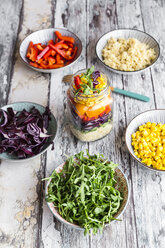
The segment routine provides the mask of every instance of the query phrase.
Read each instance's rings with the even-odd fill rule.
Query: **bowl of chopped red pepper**
[[[34,32],[25,38],[22,42],[19,50],[20,56],[25,64],[31,68],[37,71],[49,73],[52,73],[64,67],[67,67],[74,63],[80,57],[82,50],[82,42],[75,34],[68,30],[63,28],[51,28],[49,29],[45,29]]]

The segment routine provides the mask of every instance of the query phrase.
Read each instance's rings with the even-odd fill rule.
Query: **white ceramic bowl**
[[[134,151],[132,145],[131,146],[132,140],[131,135],[135,132],[136,132],[139,126],[144,124],[148,122],[152,122],[165,124],[165,109],[155,109],[157,110],[152,110],[146,111],[138,115],[134,118],[132,120],[129,124],[126,130],[125,136],[125,140],[127,148],[132,157],[138,162],[146,168],[156,171],[158,171],[165,172],[164,170],[159,170],[152,167],[150,167],[140,161],[142,160],[135,156]]]
[[[123,200],[120,207],[118,211],[114,216],[114,218],[118,219],[124,212],[127,206],[129,198],[129,187],[128,182],[126,177],[120,168],[119,167],[115,169],[115,178],[117,182],[116,189],[117,189],[122,193],[123,199]],[[85,229],[75,224],[71,223],[67,221],[63,218],[61,216],[58,212],[57,208],[55,208],[53,202],[47,202],[47,204],[54,217],[64,224],[65,224],[71,227],[79,230],[83,230]],[[55,169],[57,173],[61,172],[63,168],[64,164],[61,164]],[[47,182],[45,192],[47,196],[48,191],[48,187],[51,181],[51,179]],[[112,220],[110,224],[112,223],[116,221],[114,220]],[[106,226],[109,225],[109,224],[104,225]]]
[[[75,34],[68,30],[64,28],[51,28],[49,29],[45,29],[34,32],[27,36],[22,42],[19,49],[19,53],[21,58],[26,65],[35,70],[41,72],[49,73],[53,73],[63,69],[72,65],[77,61],[81,54],[82,50],[82,43],[81,41]],[[69,36],[74,38],[75,40],[75,47],[76,45],[78,49],[75,57],[73,62],[60,68],[54,69],[42,69],[34,67],[29,64],[29,60],[26,57],[27,50],[29,45],[30,40],[31,41],[34,43],[38,43],[47,44],[48,41],[52,39],[54,40],[54,33],[55,31],[59,31],[63,36]]]
[[[96,54],[98,58],[103,64],[105,67],[112,71],[116,73],[130,75],[145,71],[145,70],[149,68],[156,62],[159,57],[160,53],[160,48],[158,42],[150,35],[142,31],[133,29],[118,29],[109,32],[105,34],[97,41],[96,48]],[[102,55],[102,51],[105,46],[107,43],[107,42],[111,37],[116,38],[121,38],[121,37],[126,39],[131,38],[135,38],[141,42],[146,44],[149,45],[150,48],[154,48],[154,49],[156,53],[156,57],[152,64],[143,69],[134,71],[124,71],[115,69],[106,65],[103,61]]]

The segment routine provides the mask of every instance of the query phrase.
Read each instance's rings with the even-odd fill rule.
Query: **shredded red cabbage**
[[[112,114],[111,110],[107,115],[106,112],[103,116],[99,116],[97,119],[88,121],[83,121],[77,114],[72,107],[71,111],[71,115],[72,113],[73,118],[72,120],[74,125],[79,129],[85,131],[89,131],[93,129],[94,128],[99,127],[105,123],[111,120],[112,120]]]
[[[100,78],[100,72],[99,71],[95,71],[92,73],[93,83],[93,88],[96,88],[94,87],[100,83],[96,80],[99,76]]]
[[[19,158],[25,158],[33,156],[39,153],[48,139],[51,135],[47,134],[47,130],[49,125],[49,121],[51,120],[51,113],[49,107],[46,107],[45,111],[42,115],[34,106],[28,111],[24,110],[16,112],[12,108],[8,108],[7,111],[1,109],[0,112],[0,153],[7,152],[8,154],[15,155]],[[51,148],[54,149],[54,146]]]

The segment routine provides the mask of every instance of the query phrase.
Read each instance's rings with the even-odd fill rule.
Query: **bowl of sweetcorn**
[[[156,171],[165,171],[165,109],[158,109],[146,111],[140,114],[133,118],[126,129],[125,138],[126,145],[128,150],[131,155],[135,160],[146,168]]]

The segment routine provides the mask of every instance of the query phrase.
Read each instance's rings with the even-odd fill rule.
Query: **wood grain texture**
[[[90,15],[89,24],[89,44],[88,55],[90,64],[96,63],[97,68],[101,68],[108,76],[113,87],[123,88],[122,76],[109,72],[109,70],[104,68],[95,58],[95,44],[98,38],[103,34],[118,27],[117,8],[116,1],[97,1],[93,1],[93,6],[90,0],[89,5],[89,17]],[[129,164],[129,158],[125,148],[124,137],[125,128],[127,123],[126,121],[125,98],[121,95],[113,94],[114,102],[114,116],[113,114],[114,123],[112,132],[105,138],[96,142],[89,144],[89,150],[93,153],[98,152],[102,152],[107,157],[111,160],[120,165],[126,174],[129,179],[131,178]],[[91,247],[124,247],[136,247],[136,230],[135,225],[134,214],[132,210],[132,198],[130,198],[130,203],[125,213],[122,217],[122,222],[117,222],[108,227],[103,231],[103,235],[97,235],[91,237]],[[95,32],[90,32],[91,27],[92,28],[91,24],[96,20],[96,12],[99,17],[96,24],[94,28]],[[129,236],[129,232],[133,232],[131,236]],[[91,56],[90,51],[94,51]]]
[[[164,211],[162,211],[162,207],[164,206],[164,197],[161,192],[165,185],[163,181],[164,176],[159,173],[154,173],[144,169],[138,164],[134,160],[130,159],[131,170],[132,180],[131,180],[133,199],[134,207],[134,211],[136,227],[137,243],[138,247],[163,247],[164,238],[164,221],[162,221],[164,218]],[[151,70],[149,70],[144,73],[140,75],[128,77],[123,77],[124,89],[129,90],[133,90],[139,93],[148,95],[151,99],[149,103],[145,104],[139,101],[134,101],[130,99],[126,98],[125,101],[126,112],[127,122],[128,122],[135,116],[141,112],[146,110],[153,109],[157,106],[156,105],[154,93],[153,82]],[[120,14],[125,12],[125,16],[118,15],[118,19],[119,27],[123,26],[132,28],[132,23],[134,23],[135,27],[141,30],[144,30],[144,13],[142,13],[141,3],[137,1],[133,2],[128,6],[124,6],[122,1],[118,1],[117,8]],[[151,21],[150,23],[147,17],[146,21],[150,27]],[[150,1],[150,8],[148,5],[148,10],[150,10],[152,5]],[[157,213],[161,210],[161,216]],[[161,87],[163,92],[163,85],[161,84],[160,89]],[[151,36],[154,33],[150,32]],[[145,9],[147,12],[151,12]],[[139,20],[139,15],[141,17]],[[160,66],[158,61],[158,66]]]
[[[8,93],[10,85],[10,80],[12,75],[14,60],[14,55],[17,37],[18,32],[19,28],[19,23],[21,22],[21,18],[20,18],[22,11],[22,1],[14,1],[10,0],[8,1],[1,1],[0,14],[1,21],[0,22],[0,28],[1,32],[0,39],[0,66],[1,64],[0,71],[0,106],[2,106],[6,104],[8,96]]]
[[[86,9],[85,1],[80,2],[75,0],[64,3],[57,1],[56,5],[54,26],[59,27],[65,27],[71,30],[79,36],[82,41],[83,45],[83,49],[82,56],[74,67],[70,69],[66,69],[56,74],[51,74],[50,101],[50,105],[51,109],[57,118],[58,130],[56,138],[56,145],[55,151],[48,154],[47,159],[46,175],[50,175],[50,174],[54,168],[65,160],[65,154],[68,155],[79,152],[86,149],[88,147],[86,143],[81,143],[75,138],[74,138],[69,129],[67,121],[67,101],[66,96],[68,88],[68,84],[65,85],[62,81],[63,76],[77,71],[78,70],[86,67],[85,51],[86,43],[86,14],[85,7]],[[45,240],[42,240],[44,247],[54,247],[54,240],[56,240],[57,247],[62,247],[66,248],[71,247],[89,247],[89,237],[84,237],[84,233],[67,227],[67,226],[60,224],[52,215],[51,220],[52,224],[50,227],[50,218],[48,222],[46,216],[49,209],[45,208],[43,214],[42,231],[43,237],[46,235],[50,237]],[[57,235],[50,236],[50,232]]]
[[[164,248],[165,238],[165,176],[161,173],[150,172],[139,165],[130,157],[126,149],[124,137],[126,127],[131,119],[139,113],[152,108],[164,108],[165,100],[165,85],[164,81],[165,73],[165,24],[164,20],[165,6],[164,1],[160,0],[134,0],[81,0],[69,0],[65,1],[55,0],[36,0],[10,1],[1,1],[0,16],[0,28],[1,32],[0,43],[0,102],[1,106],[9,102],[26,100],[46,105],[48,103],[58,122],[58,130],[55,142],[55,151],[49,151],[43,156],[28,162],[16,164],[2,161],[0,165],[0,248],[98,248],[102,247],[109,248]],[[45,184],[41,182],[41,178],[50,175],[54,168],[65,160],[65,155],[71,155],[88,148],[91,153],[102,153],[111,160],[119,164],[128,178],[131,192],[129,204],[125,212],[121,218],[122,222],[116,222],[103,230],[103,234],[84,236],[83,232],[71,229],[57,221],[52,215],[47,206],[43,195]],[[114,103],[113,130],[108,136],[98,141],[90,143],[83,143],[74,138],[68,126],[67,111],[67,101],[66,94],[69,86],[63,83],[62,79],[64,75],[73,73],[92,64],[107,74],[112,86],[146,95],[151,99],[148,104],[113,93]],[[136,28],[148,32],[157,39],[161,47],[161,57],[155,66],[144,73],[133,76],[124,76],[112,73],[98,62],[95,53],[95,43],[101,35],[115,28]],[[51,75],[39,73],[29,69],[20,60],[18,54],[18,48],[21,40],[33,31],[53,26],[58,27],[65,27],[77,34],[82,41],[83,45],[82,55],[78,62],[72,67]]]
[[[41,179],[43,176],[43,163],[40,156],[32,161],[16,163],[2,162],[0,166],[0,178],[1,176],[0,185],[1,194],[0,215],[0,247],[5,248],[23,248],[38,247],[39,237],[40,234],[39,229],[40,224],[41,202],[40,198],[41,196]],[[48,99],[49,75],[46,75],[35,72],[26,67],[21,61],[18,55],[18,49],[20,41],[28,34],[38,29],[49,27],[51,24],[51,2],[43,0],[38,2],[30,0],[27,0],[23,2],[22,17],[20,24],[20,30],[19,34],[15,33],[13,37],[17,36],[18,42],[15,56],[13,72],[9,96],[9,102],[22,101],[27,101],[36,102],[46,106]],[[14,13],[15,6],[11,6],[9,11],[12,11],[12,17],[16,14],[15,23],[20,13],[19,13]],[[40,8],[37,7],[39,3]]]

